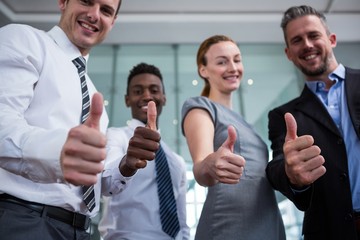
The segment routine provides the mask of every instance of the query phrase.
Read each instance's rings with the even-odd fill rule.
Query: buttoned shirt
[[[161,226],[159,208],[159,200],[157,190],[155,161],[147,161],[147,166],[143,169],[139,169],[131,181],[126,189],[119,194],[110,198],[107,198],[105,202],[104,213],[99,225],[99,229],[104,239],[155,240],[171,240],[170,236],[163,232]],[[167,158],[172,180],[174,193],[180,225],[180,231],[176,238],[185,240],[189,238],[189,229],[186,223],[186,189],[187,185],[186,176],[186,169],[184,159],[176,154],[161,140],[161,144]],[[126,154],[129,140],[133,135],[135,128],[139,126],[144,126],[144,124],[136,119],[132,119],[126,127],[118,128],[109,128],[107,133],[108,143],[112,150],[108,152],[108,156],[115,155],[122,155]],[[111,146],[117,146],[117,149]]]
[[[60,165],[60,152],[70,129],[79,125],[82,105],[82,98],[80,82],[78,72],[71,60],[81,55],[77,47],[73,45],[62,30],[57,26],[46,32],[25,25],[11,24],[0,28],[0,183],[0,193],[6,193],[25,200],[61,207],[73,211],[89,215],[94,215],[98,212],[102,177],[103,192],[107,194],[122,191],[128,179],[121,176],[118,169],[105,168],[104,174],[98,174],[98,182],[95,186],[96,207],[90,214],[83,202],[81,187],[69,184],[64,181]],[[100,120],[101,132],[106,133],[108,119],[105,110]],[[94,94],[96,90],[87,73],[86,79],[90,96]]]
[[[343,137],[345,144],[347,153],[349,174],[352,197],[353,207],[355,211],[360,211],[360,175],[359,171],[360,167],[360,140],[357,136],[349,114],[345,89],[345,70],[344,65],[340,64],[329,76],[329,79],[335,82],[329,90],[325,89],[325,83],[321,81],[307,81],[306,83],[310,90],[316,94],[328,111]]]

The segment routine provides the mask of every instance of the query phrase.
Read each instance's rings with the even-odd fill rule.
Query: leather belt
[[[85,215],[79,213],[75,213],[64,209],[59,207],[50,206],[42,204],[26,201],[10,195],[6,194],[0,194],[0,201],[18,205],[32,210],[39,213],[40,217],[43,214],[51,218],[61,221],[79,229],[86,230],[90,227],[91,219]]]

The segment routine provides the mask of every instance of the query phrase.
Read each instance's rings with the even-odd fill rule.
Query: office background
[[[338,44],[335,50],[338,62],[351,67],[360,68],[360,33],[359,29],[360,19],[360,0],[319,0],[315,1],[259,0],[184,0],[176,2],[167,0],[123,0],[119,15],[113,30],[103,44],[94,48],[90,55],[88,73],[98,89],[104,95],[111,126],[123,126],[131,117],[130,110],[125,107],[124,97],[128,72],[132,67],[140,62],[150,63],[159,67],[163,75],[167,98],[167,103],[160,118],[160,125],[162,137],[176,152],[183,156],[187,163],[189,184],[187,198],[188,222],[193,236],[206,194],[206,189],[196,184],[192,174],[192,163],[185,139],[181,133],[180,114],[182,103],[189,97],[199,95],[204,83],[197,75],[196,62],[196,52],[200,42],[213,34],[224,34],[233,38],[241,49],[245,71],[239,91],[234,96],[234,109],[242,114],[248,122],[254,125],[257,131],[267,143],[267,114],[270,109],[289,100],[300,93],[303,86],[302,76],[285,56],[282,32],[280,28],[281,13],[292,5],[308,4],[326,13],[331,30],[337,34]],[[59,16],[56,0],[0,0],[0,27],[10,23],[25,23],[46,30],[58,22]],[[280,194],[277,194],[278,200],[286,227],[288,239],[300,239],[302,213],[296,210],[293,205]],[[99,239],[96,230],[92,239]]]

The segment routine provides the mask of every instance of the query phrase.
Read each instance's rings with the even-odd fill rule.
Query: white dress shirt
[[[69,129],[80,124],[80,119],[82,104],[82,96],[78,71],[71,61],[81,55],[78,49],[71,43],[62,29],[56,26],[48,32],[41,31],[25,25],[11,24],[0,28],[0,183],[0,193],[6,193],[22,199],[64,208],[73,211],[93,216],[98,212],[101,186],[100,181],[101,175],[103,179],[102,186],[105,193],[115,193],[120,191],[127,179],[121,176],[117,168],[113,170],[109,169],[98,175],[99,180],[95,187],[96,201],[96,207],[90,214],[83,202],[81,188],[65,183],[63,178],[59,160],[62,147],[66,140]],[[97,91],[86,73],[87,86],[91,97]],[[101,120],[101,131],[105,134],[108,122],[105,110]]]
[[[116,239],[139,240],[167,240],[172,239],[162,229],[160,220],[159,205],[159,200],[157,190],[155,161],[148,161],[146,167],[137,171],[131,182],[129,182],[127,188],[118,195],[105,199],[104,213],[99,225],[99,229],[102,235],[105,240]],[[189,229],[186,223],[186,192],[187,188],[186,171],[186,166],[183,158],[175,153],[161,140],[161,143],[168,161],[170,171],[173,184],[173,188],[176,201],[180,225],[180,231],[176,238],[184,240],[189,238]],[[108,154],[122,155],[126,154],[129,140],[133,135],[135,128],[139,126],[144,126],[144,124],[136,119],[132,119],[127,127],[117,128],[109,128],[107,133],[108,141],[108,146],[112,147]],[[117,149],[112,146],[117,146]]]

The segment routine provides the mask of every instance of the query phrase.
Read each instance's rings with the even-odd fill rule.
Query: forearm
[[[46,131],[46,130],[15,121],[15,122],[6,126],[1,125],[0,128],[0,155],[0,167],[12,173],[23,177],[35,182],[47,183],[64,182],[59,160],[61,148],[66,138],[66,131],[62,130],[54,131]],[[4,120],[6,117],[2,118],[0,113],[0,118]]]
[[[127,155],[125,155],[121,160],[119,166],[119,168],[120,174],[126,177],[130,177],[134,175],[137,171],[137,169],[132,168],[127,165]]]
[[[206,159],[203,160],[193,164],[193,171],[195,179],[199,185],[206,187],[209,187],[215,185],[218,181],[212,177],[210,173],[209,168],[206,163]]]

